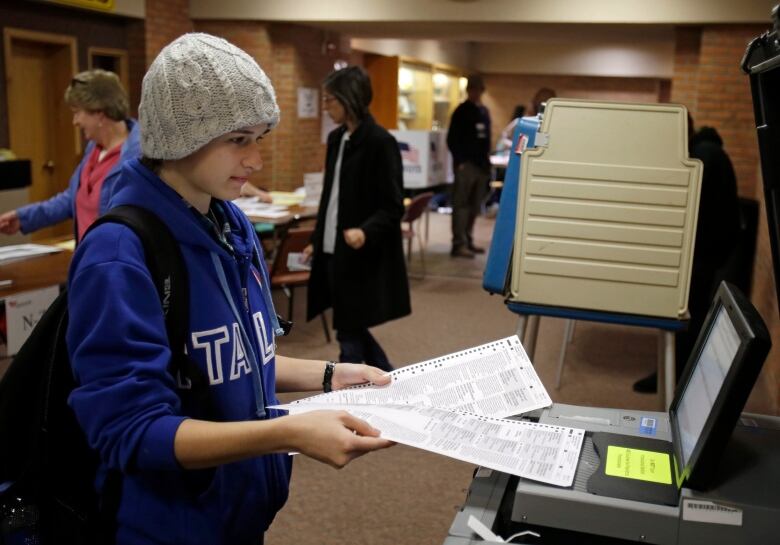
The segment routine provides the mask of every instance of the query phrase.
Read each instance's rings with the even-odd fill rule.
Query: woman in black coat
[[[372,96],[370,78],[360,67],[349,67],[330,74],[324,82],[323,108],[339,127],[328,136],[324,183],[312,244],[305,251],[312,256],[312,268],[308,292],[308,320],[312,319],[329,307],[333,308],[333,326],[337,331],[341,362],[367,362],[385,370],[393,370],[386,355],[367,328],[407,315],[411,312],[400,225],[404,211],[402,191],[402,162],[397,142],[385,129],[375,123],[368,111]]]

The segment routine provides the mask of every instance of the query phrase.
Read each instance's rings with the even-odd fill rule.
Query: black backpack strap
[[[103,223],[119,223],[132,229],[139,238],[144,249],[147,265],[158,292],[165,318],[167,334],[172,355],[169,371],[176,378],[180,376],[190,382],[191,386],[189,394],[193,399],[211,418],[215,417],[210,400],[206,378],[194,362],[185,354],[185,350],[189,327],[189,289],[188,276],[179,244],[166,224],[153,212],[134,205],[123,205],[111,209],[92,224],[87,233]]]
[[[123,205],[110,210],[91,225],[87,233],[104,223],[119,223],[131,228],[140,239],[144,249],[147,264],[159,294],[165,318],[169,341],[172,351],[183,350],[189,322],[189,294],[187,273],[179,245],[167,226],[156,214],[137,206]]]
[[[84,236],[99,225],[110,222],[124,225],[133,230],[140,240],[144,250],[146,263],[158,293],[165,318],[166,329],[171,351],[169,370],[175,380],[180,378],[190,381],[190,390],[179,390],[180,397],[191,400],[192,405],[199,408],[206,418],[216,420],[216,413],[209,394],[207,380],[196,364],[185,352],[189,326],[189,289],[188,276],[179,244],[166,224],[154,213],[138,206],[123,205],[111,209],[92,224]],[[122,487],[122,474],[118,471],[108,471],[101,494],[100,517],[96,530],[100,543],[113,543],[116,533],[116,516],[118,512]]]

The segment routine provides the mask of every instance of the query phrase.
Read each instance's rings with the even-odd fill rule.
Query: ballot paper
[[[392,381],[389,386],[362,385],[298,400],[293,404],[390,405],[410,405],[454,410],[486,416],[499,417],[514,415],[549,406],[552,401],[524,350],[518,337],[514,335],[506,338],[448,355],[400,368],[390,373]]]
[[[276,407],[294,414],[315,410],[344,410],[370,423],[387,439],[500,471],[559,486],[572,486],[584,434],[583,430],[508,419],[506,417],[549,406],[552,402],[516,335],[500,340],[398,369],[390,373],[392,381],[388,386],[363,385],[314,396]]]
[[[485,467],[558,486],[572,486],[584,435],[584,430],[508,419],[494,418],[436,408],[404,405],[345,405],[308,403],[283,405],[279,407],[295,414],[312,410],[332,409],[344,410],[379,429],[383,438]]]

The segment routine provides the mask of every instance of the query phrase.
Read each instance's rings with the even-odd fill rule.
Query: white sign
[[[709,501],[685,499],[683,503],[683,520],[697,522],[738,526],[742,526],[742,510],[719,504]]]
[[[10,295],[2,302],[5,311],[6,331],[6,356],[11,356],[16,354],[29,336],[32,330],[59,293],[59,286],[55,285],[42,289]]]
[[[314,119],[318,116],[319,93],[317,88],[309,88],[299,87],[297,100],[298,110],[298,118],[305,119]]]

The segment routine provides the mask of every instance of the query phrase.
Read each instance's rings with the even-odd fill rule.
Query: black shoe
[[[483,254],[485,253],[485,249],[474,245],[470,245],[469,244],[468,249],[475,254]]]
[[[475,255],[474,252],[465,247],[461,246],[452,249],[450,255],[453,257],[458,257],[470,259],[473,259]]]
[[[640,393],[657,393],[657,386],[658,376],[655,372],[650,375],[635,382],[633,386],[633,391]]]

